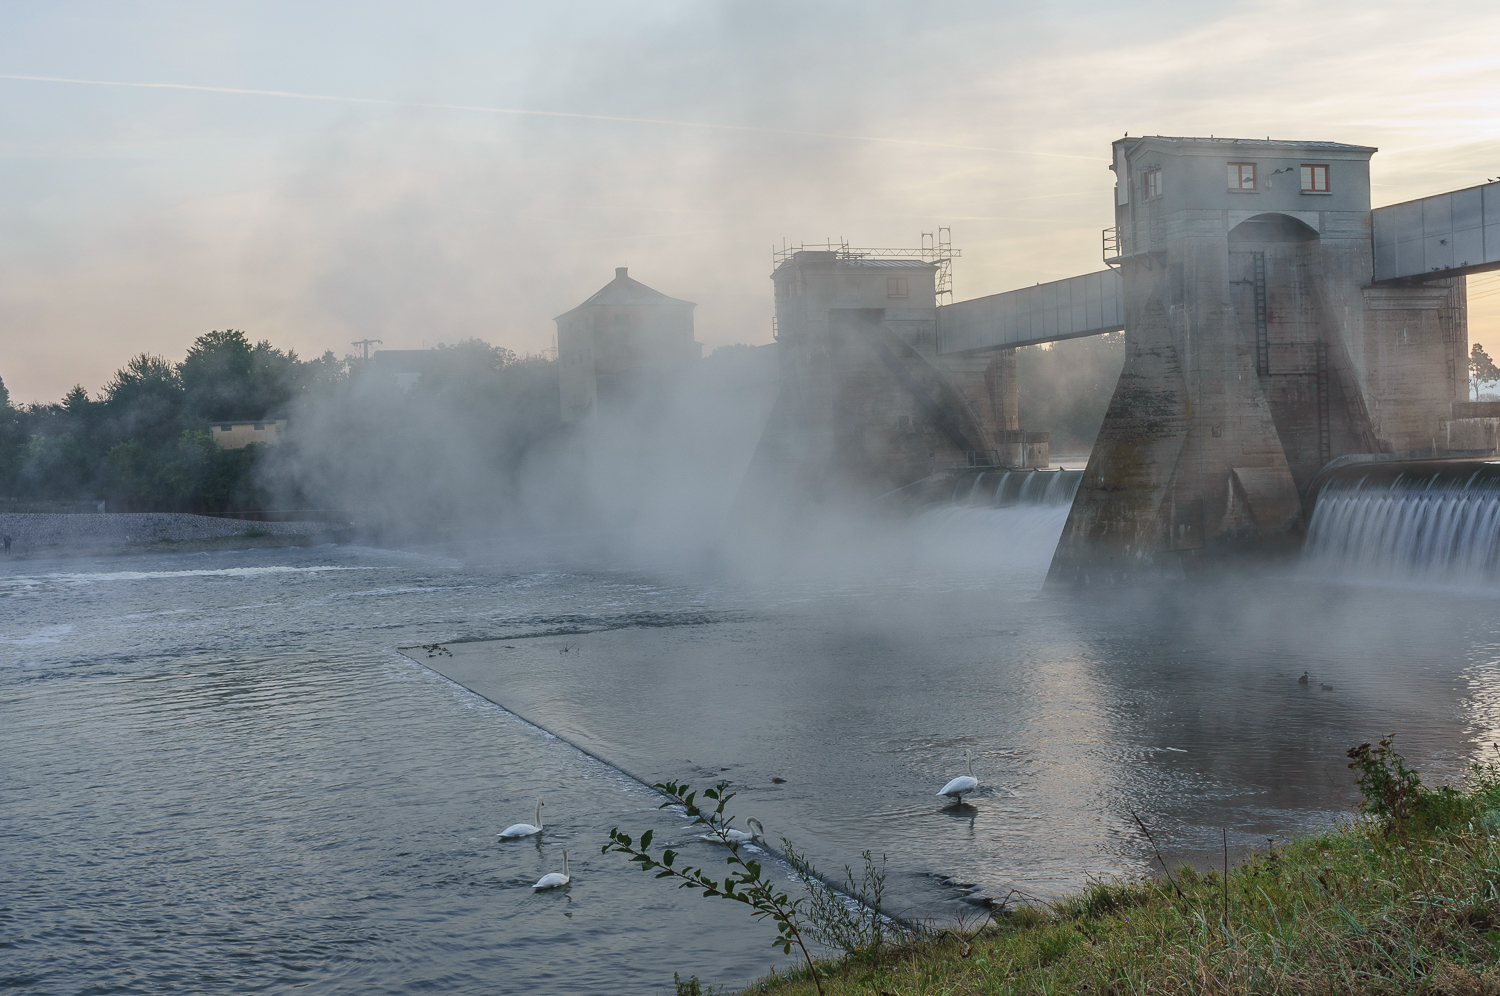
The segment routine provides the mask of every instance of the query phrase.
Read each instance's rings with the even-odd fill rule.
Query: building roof
[[[422,372],[436,351],[428,349],[418,350],[377,350],[372,353],[370,359],[374,365],[392,372]]]
[[[594,306],[678,304],[696,307],[695,303],[669,297],[628,276],[628,267],[617,267],[615,278],[577,307],[558,316],[555,321],[583,308]]]
[[[1207,137],[1146,135],[1148,136],[1128,136],[1124,140],[1165,142],[1187,144],[1224,145],[1238,147],[1263,147],[1267,148],[1290,147],[1328,151],[1358,152],[1371,153],[1378,152],[1377,148],[1336,142],[1263,139],[1247,139],[1211,136]]]
[[[881,268],[909,268],[918,267],[935,268],[938,264],[914,258],[886,258],[882,259],[862,258],[850,258],[839,261],[849,265],[862,267]]]
[[[778,263],[775,269],[777,273],[784,268],[817,264],[833,264],[839,266],[866,268],[891,268],[906,269],[919,268],[936,269],[939,264],[917,258],[893,257],[866,257],[854,255],[859,250],[839,251],[801,250],[787,256]]]

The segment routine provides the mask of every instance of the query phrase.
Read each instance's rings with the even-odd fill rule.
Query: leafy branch
[[[803,900],[791,900],[785,891],[778,892],[763,875],[760,862],[740,854],[740,843],[730,835],[732,817],[725,817],[724,809],[735,793],[726,791],[730,782],[720,781],[712,788],[702,790],[703,804],[698,803],[699,792],[685,783],[672,782],[658,783],[653,787],[669,799],[658,808],[681,807],[695,826],[707,827],[708,833],[729,848],[727,863],[733,870],[721,880],[700,867],[677,863],[679,853],[667,847],[658,856],[651,853],[652,830],[643,831],[638,842],[616,827],[610,831],[610,842],[602,846],[601,853],[625,853],[645,871],[657,871],[656,877],[677,879],[679,888],[700,889],[706,898],[722,898],[745,904],[756,919],[774,921],[779,935],[773,943],[789,955],[794,945],[799,949],[819,994],[824,993],[821,979],[805,941],[800,917]]]

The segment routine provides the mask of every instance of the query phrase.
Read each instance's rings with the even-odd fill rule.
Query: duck
[[[567,850],[562,850],[563,868],[562,873],[554,872],[546,874],[533,885],[534,890],[539,891],[560,888],[570,883],[570,877],[568,869],[568,859]]]
[[[964,756],[968,775],[958,776],[947,783],[936,795],[950,797],[955,800],[955,805],[962,804],[962,794],[974,791],[978,785],[978,780],[974,775],[968,751],[964,750]]]
[[[544,800],[539,798],[536,810],[536,824],[519,823],[513,824],[496,835],[502,839],[514,839],[541,834],[542,828],[541,810],[544,805]]]
[[[1298,684],[1305,685],[1309,684],[1310,678],[1310,673],[1305,671],[1303,675],[1298,680]]]
[[[722,837],[718,834],[712,833],[700,835],[700,839],[715,843],[739,844],[750,843],[763,838],[764,832],[763,826],[758,819],[752,817],[747,820],[747,825],[752,828],[751,833],[735,829],[727,829]]]

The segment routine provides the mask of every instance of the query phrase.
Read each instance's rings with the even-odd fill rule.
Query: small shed
[[[253,443],[275,444],[281,441],[286,430],[287,419],[278,420],[246,421],[230,421],[213,423],[210,428],[211,437],[218,446],[227,449],[238,449]]]

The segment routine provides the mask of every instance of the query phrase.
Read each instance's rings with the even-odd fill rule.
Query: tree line
[[[546,435],[557,420],[555,374],[538,376],[537,366],[551,367],[547,359],[518,360],[514,353],[474,338],[433,352],[420,381],[407,392],[382,381],[378,363],[326,353],[308,361],[231,328],[198,336],[180,363],[143,353],[128,361],[95,397],[77,385],[59,402],[14,405],[0,381],[0,496],[23,500],[107,500],[110,510],[215,512],[328,505],[346,496],[318,490],[323,480],[307,478],[306,439],[299,439],[298,423],[326,424],[328,409],[358,409],[368,438],[389,435],[392,427],[411,423],[410,410],[440,393],[448,406],[477,418],[505,419],[517,404],[536,410],[529,424],[533,435]],[[283,418],[292,421],[286,443],[225,449],[213,442],[211,425],[231,421],[266,422]],[[330,450],[321,439],[313,450],[326,455]]]

